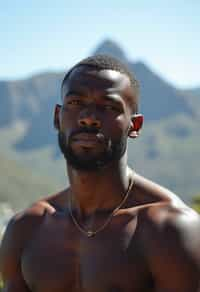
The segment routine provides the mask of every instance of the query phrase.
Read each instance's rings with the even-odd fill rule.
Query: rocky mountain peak
[[[109,39],[106,39],[97,46],[93,53],[93,55],[101,54],[105,54],[110,55],[119,59],[125,62],[127,62],[128,61],[125,53],[121,47],[115,42]]]

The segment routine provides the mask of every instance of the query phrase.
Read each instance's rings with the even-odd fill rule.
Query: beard
[[[66,160],[69,165],[78,170],[89,171],[99,170],[105,167],[112,162],[119,161],[126,151],[127,145],[127,136],[125,133],[120,139],[113,141],[114,140],[104,138],[104,146],[101,152],[97,153],[94,155],[90,155],[89,151],[81,155],[76,154],[71,145],[71,141],[74,135],[81,133],[99,133],[95,130],[91,129],[81,129],[81,130],[74,132],[67,138],[64,132],[59,131],[58,136],[58,144],[60,149]]]

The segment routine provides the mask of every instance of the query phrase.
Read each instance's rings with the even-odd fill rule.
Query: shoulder
[[[181,204],[177,204],[173,200],[166,203],[162,203],[154,204],[148,207],[145,211],[143,216],[144,216],[146,224],[152,232],[156,235],[156,234],[161,235],[160,240],[161,238],[163,242],[167,238],[167,243],[173,242],[176,238],[175,245],[177,248],[179,244],[184,243],[192,247],[192,241],[194,244],[194,238],[199,245],[200,243],[200,218],[199,214],[188,206]]]
[[[17,235],[17,239],[21,238],[22,239],[28,237],[25,235],[30,235],[30,234],[42,221],[46,213],[52,214],[55,212],[55,208],[49,203],[47,199],[43,199],[41,200],[36,202],[26,209],[19,212],[14,215],[9,222],[5,232],[3,240],[8,239],[13,236]]]
[[[30,207],[23,211],[19,212],[13,216],[9,222],[4,234],[1,244],[0,249],[0,271],[4,274],[9,274],[10,269],[14,269],[15,266],[19,263],[21,254],[33,233],[38,227],[41,224],[46,213],[53,213],[54,209],[47,201],[42,200],[35,203]]]
[[[143,214],[141,233],[142,242],[150,269],[153,276],[158,285],[161,285],[160,289],[178,289],[175,291],[198,291],[194,289],[195,285],[198,285],[200,277],[200,217],[195,211],[188,207],[178,206],[171,202],[167,203],[163,203],[148,207]]]
[[[23,232],[25,227],[26,230],[26,226],[27,224],[30,229],[31,226],[33,227],[39,223],[46,213],[53,213],[54,211],[54,207],[50,205],[48,201],[44,199],[34,203],[29,207],[26,209],[15,214],[11,219],[8,225],[7,230],[7,231],[18,232],[23,228]],[[30,227],[29,223],[32,223]]]
[[[67,196],[65,196],[67,191],[65,190],[50,196],[45,197],[38,201],[34,203],[26,209],[17,213],[13,216],[9,222],[4,234],[2,241],[0,252],[0,257],[3,249],[3,253],[8,250],[8,251],[12,250],[16,251],[18,249],[23,249],[27,242],[29,240],[33,233],[43,221],[46,214],[53,215],[57,210],[57,208],[62,208],[63,202]]]
[[[198,291],[193,288],[200,279],[200,216],[192,209],[183,202],[177,195],[165,188],[155,183],[136,174],[135,177],[135,192],[137,204],[139,206],[138,219],[138,230],[140,237],[140,243],[143,248],[144,252],[146,258],[153,277],[157,283],[159,290],[165,289],[171,291]]]
[[[184,203],[177,195],[165,188],[143,177],[136,174],[135,179],[135,187],[136,199],[142,206],[139,213],[139,217],[141,217],[142,226],[146,226],[145,231],[149,234],[150,238],[157,236],[158,242],[159,240],[164,241],[168,244],[173,241],[174,238],[178,239],[178,237],[180,242],[176,241],[176,246],[193,238],[196,238],[196,242],[200,243],[200,217],[198,213]],[[164,240],[167,236],[167,241]]]

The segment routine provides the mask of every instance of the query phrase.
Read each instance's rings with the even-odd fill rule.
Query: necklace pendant
[[[90,237],[94,236],[95,233],[92,231],[87,231],[87,236]]]

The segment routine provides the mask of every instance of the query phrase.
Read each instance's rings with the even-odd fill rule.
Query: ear
[[[59,130],[60,128],[60,121],[59,117],[61,109],[61,105],[57,104],[56,105],[54,111],[54,125],[55,129]]]
[[[131,118],[131,123],[128,135],[131,138],[135,138],[139,136],[139,130],[142,128],[143,122],[144,119],[142,114],[134,114]]]

